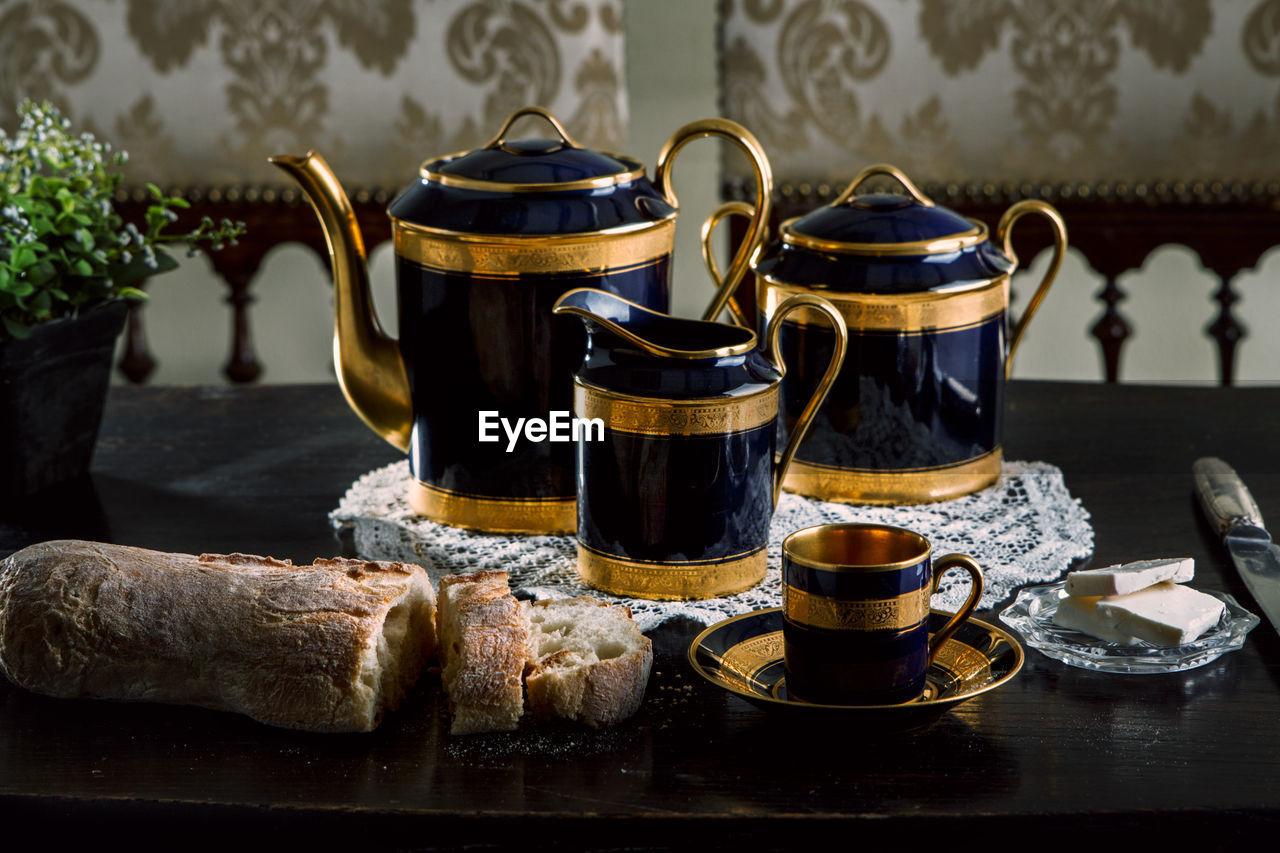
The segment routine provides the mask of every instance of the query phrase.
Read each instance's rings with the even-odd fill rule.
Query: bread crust
[[[242,713],[270,725],[321,732],[370,731],[399,700],[435,650],[434,595],[424,569],[410,564],[339,559],[319,560],[312,566],[293,566],[289,561],[242,554],[196,556],[74,540],[35,544],[0,561],[0,668],[16,685],[51,696],[179,703]],[[388,619],[394,610],[394,636]]]
[[[443,576],[439,585],[437,618],[443,686],[448,697],[452,718],[450,732],[454,735],[517,730],[524,709],[522,680],[530,627],[523,610],[510,592],[507,572],[486,571],[469,574]]]
[[[591,727],[611,725],[633,715],[642,703],[652,665],[652,643],[632,620],[629,608],[611,604],[589,597],[534,602],[530,607],[534,610],[576,608],[580,611],[576,621],[599,618],[612,620],[618,633],[624,636],[625,651],[617,656],[586,662],[579,653],[564,648],[538,658],[536,642],[530,641],[531,652],[526,678],[529,706],[534,715],[541,718],[559,717],[576,721]]]

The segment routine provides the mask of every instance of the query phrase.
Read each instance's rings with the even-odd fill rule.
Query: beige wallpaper
[[[726,114],[750,126],[763,141],[781,180],[847,180],[865,163],[890,160],[921,180],[966,182],[1019,181],[1270,180],[1280,174],[1280,0],[722,0],[722,96]]]
[[[282,183],[279,173],[264,162],[269,154],[318,148],[350,185],[396,189],[408,181],[423,158],[482,145],[513,109],[533,103],[549,107],[585,145],[618,151],[626,137],[627,103],[623,63],[622,0],[0,0],[0,123],[11,128],[19,97],[51,99],[76,121],[131,152],[131,178],[174,186]]]

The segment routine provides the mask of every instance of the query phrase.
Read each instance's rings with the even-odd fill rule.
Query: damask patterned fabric
[[[0,0],[0,123],[12,128],[16,103],[24,96],[51,100],[77,123],[130,152],[134,178],[171,186],[280,184],[283,178],[264,161],[270,154],[320,149],[347,185],[399,189],[423,159],[484,144],[511,111],[531,103],[549,107],[584,145],[620,151],[626,134],[627,103],[623,64],[622,0],[114,0]]]
[[[866,163],[891,161],[919,180],[960,183],[1239,180],[1272,180],[1280,173],[1280,0],[722,0],[722,92],[725,114],[749,126],[765,144],[779,179],[845,182]]]

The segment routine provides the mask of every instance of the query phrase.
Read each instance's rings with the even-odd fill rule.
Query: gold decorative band
[[[579,542],[578,551],[578,571],[584,582],[595,588],[614,594],[649,599],[688,599],[717,597],[743,591],[760,582],[766,574],[766,551],[764,547],[748,554],[735,556],[716,562],[652,562],[629,560],[598,552]]]
[[[918,625],[928,617],[931,593],[927,587],[887,599],[857,600],[842,600],[801,590],[789,584],[783,584],[783,614],[793,622],[804,626],[822,629],[847,631],[901,630]]]
[[[415,512],[435,522],[492,533],[568,534],[576,532],[576,501],[575,497],[559,498],[493,498],[468,495],[444,489],[416,480],[409,485],[408,502]]]
[[[394,248],[398,256],[432,269],[482,276],[510,277],[518,275],[610,271],[651,263],[671,253],[676,220],[669,219],[611,230],[557,235],[483,235],[429,228],[393,218]]]
[[[778,385],[763,392],[745,397],[700,398],[689,400],[654,399],[611,392],[575,379],[575,415],[584,418],[601,418],[609,430],[645,435],[716,435],[747,431],[770,424],[776,418],[778,409]]]
[[[778,306],[788,298],[799,293],[817,293],[829,300],[844,319],[850,333],[861,331],[892,331],[910,333],[927,331],[956,330],[979,325],[1006,311],[1009,297],[1009,276],[1003,274],[974,288],[952,293],[854,294],[789,285],[762,275],[757,275],[757,298],[765,317],[772,317]],[[824,325],[823,315],[811,308],[789,315],[786,322],[804,325]]]
[[[990,452],[958,464],[933,468],[888,470],[849,469],[821,465],[794,458],[786,473],[782,488],[796,493],[828,501],[853,503],[890,504],[924,503],[947,500],[977,491],[993,483],[1000,477],[1003,449],[997,447]]]

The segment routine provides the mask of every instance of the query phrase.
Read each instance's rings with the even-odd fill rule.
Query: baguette
[[[526,683],[530,710],[539,718],[560,717],[594,727],[608,726],[632,715],[641,705],[652,665],[652,645],[633,620],[629,609],[587,597],[534,602],[527,609],[532,627]]]
[[[320,732],[370,731],[396,706],[435,651],[434,593],[422,567],[400,563],[321,558],[309,567],[260,556],[166,553],[124,546],[69,540],[33,544],[0,562],[0,670],[18,686],[54,697],[156,701],[238,712],[270,725]]]
[[[486,571],[463,575],[446,575],[439,581],[438,633],[440,644],[441,677],[452,715],[450,732],[454,735],[517,730],[523,711],[522,677],[526,659],[530,625],[524,610],[510,593],[507,572]]]

